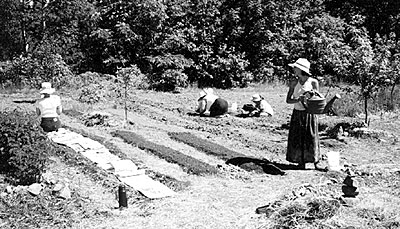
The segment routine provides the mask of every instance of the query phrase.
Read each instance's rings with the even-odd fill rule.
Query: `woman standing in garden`
[[[300,170],[305,168],[306,163],[314,163],[316,170],[326,170],[320,166],[320,150],[318,130],[318,119],[317,115],[308,113],[303,105],[306,99],[304,95],[305,92],[313,91],[319,91],[319,83],[316,79],[311,77],[310,70],[310,63],[307,59],[299,58],[296,62],[288,65],[292,68],[296,78],[289,83],[289,89],[287,94],[286,101],[289,104],[294,104],[293,112],[291,116],[288,140],[286,159],[290,162],[297,163]]]
[[[37,115],[41,118],[41,122],[40,126],[42,127],[45,132],[57,131],[61,127],[61,123],[59,117],[61,115],[62,111],[61,98],[57,95],[52,95],[55,91],[50,82],[43,82],[42,87],[40,91],[41,97],[36,103],[36,111]]]

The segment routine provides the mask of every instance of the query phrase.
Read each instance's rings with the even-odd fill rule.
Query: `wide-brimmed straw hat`
[[[295,63],[287,64],[291,67],[296,67],[310,75],[311,75],[310,70],[310,63],[307,59],[303,58],[299,58]]]
[[[44,82],[41,84],[42,88],[40,89],[40,93],[43,94],[51,94],[55,92],[55,90],[56,89],[52,88],[52,86],[50,82]]]
[[[200,92],[200,94],[199,92],[200,98],[201,98],[209,94],[213,94],[214,92],[212,88],[203,88]]]
[[[252,97],[252,101],[255,102],[261,101],[262,99],[260,95],[258,94],[254,94]]]

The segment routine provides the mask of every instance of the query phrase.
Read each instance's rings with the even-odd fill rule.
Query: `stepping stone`
[[[176,193],[161,183],[152,179],[145,174],[145,170],[138,170],[136,165],[130,160],[122,160],[117,156],[109,152],[109,150],[100,143],[91,139],[70,131],[63,129],[63,130],[49,134],[48,137],[56,143],[66,145],[72,148],[76,152],[80,153],[87,158],[98,165],[101,168],[105,170],[114,170],[114,174],[123,182],[141,193],[145,196],[152,199],[176,195]],[[63,199],[69,199],[71,195],[71,190],[66,186],[62,187],[57,187],[57,193],[59,193]]]
[[[115,174],[120,177],[126,177],[139,175],[143,175],[145,174],[145,170],[138,170],[137,166],[130,160],[117,160],[112,162],[111,163],[111,164],[114,170],[114,174]]]
[[[42,185],[38,183],[33,183],[35,184],[31,184],[28,188],[28,190],[27,188],[28,192],[36,196],[40,194],[40,193],[43,188],[43,186]]]
[[[145,175],[136,175],[138,176],[123,177],[119,177],[120,180],[131,187],[140,192],[147,197],[151,199],[161,198],[169,196],[172,196],[176,194],[175,192],[159,182],[151,179],[151,178]]]

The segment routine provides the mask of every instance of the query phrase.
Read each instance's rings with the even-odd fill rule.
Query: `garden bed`
[[[215,167],[184,154],[165,146],[156,144],[152,142],[148,141],[142,137],[132,132],[126,131],[120,131],[119,130],[112,132],[112,136],[121,137],[124,141],[141,149],[151,153],[158,157],[167,161],[171,163],[178,164],[187,173],[196,175],[217,174],[219,170]]]
[[[204,152],[209,155],[215,156],[220,159],[224,160],[228,160],[237,157],[245,157],[246,155],[236,152],[225,147],[198,137],[190,133],[186,132],[169,132],[168,135],[173,139],[184,143]]]
[[[229,149],[225,147],[198,137],[190,133],[186,132],[168,132],[169,136],[173,139],[182,142],[191,146],[209,155],[215,156],[220,159],[224,160],[228,164],[236,165],[243,169],[247,171],[253,171],[259,173],[281,174],[282,175],[285,173],[279,169],[279,168],[273,165],[273,163],[265,159],[260,159],[249,157],[245,155]]]
[[[188,186],[188,183],[180,181],[174,178],[158,172],[148,169],[146,165],[134,158],[130,158],[126,155],[116,146],[104,138],[87,132],[80,129],[75,128],[71,127],[65,127],[72,131],[80,134],[85,137],[89,138],[100,143],[106,147],[109,151],[111,153],[117,156],[122,159],[127,159],[131,160],[134,164],[138,166],[138,169],[144,169],[147,175],[153,179],[158,181],[173,190],[178,191],[182,190]],[[134,193],[136,191],[130,190]],[[99,170],[98,168],[95,169]],[[83,157],[85,156],[80,156]]]

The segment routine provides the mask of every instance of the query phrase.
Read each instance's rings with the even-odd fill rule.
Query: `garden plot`
[[[229,149],[225,147],[207,140],[200,138],[190,133],[186,132],[168,132],[169,136],[174,139],[189,145],[205,153],[216,157],[226,161],[227,165],[228,164],[236,165],[247,171],[254,171],[260,173],[265,173],[278,174],[282,175],[285,173],[277,167],[271,162],[265,159],[261,159],[253,158],[248,156]]]
[[[194,158],[187,155],[181,153],[168,147],[151,142],[136,134],[132,132],[126,131],[120,131],[118,130],[111,133],[115,136],[122,138],[126,142],[146,151],[151,153],[168,162],[172,163],[177,164],[183,168],[183,170],[190,174],[201,175],[214,174],[218,174],[218,169],[215,167]]]
[[[100,143],[89,138],[83,137],[82,135],[63,129],[58,130],[60,131],[48,133],[50,139],[59,144],[65,145],[80,153],[95,163],[104,170],[112,171],[118,178],[120,180],[149,198],[160,198],[174,195],[174,191],[158,182],[153,180],[146,175],[144,171],[138,170],[136,165],[131,160],[122,160],[117,156],[111,153]]]
[[[132,112],[140,114],[162,123],[182,127],[191,131],[196,131],[209,134],[220,139],[228,139],[239,142],[246,147],[254,149],[253,154],[259,156],[263,155],[262,151],[268,151],[274,154],[279,154],[283,152],[286,147],[286,134],[287,130],[282,131],[277,130],[282,124],[277,122],[279,117],[265,118],[238,118],[232,115],[231,117],[216,119],[189,115],[185,112],[191,109],[188,106],[187,98],[179,97],[185,102],[179,102],[173,103],[173,99],[169,100],[171,102],[157,102],[157,100],[151,100],[137,97],[135,102],[129,105]]]

